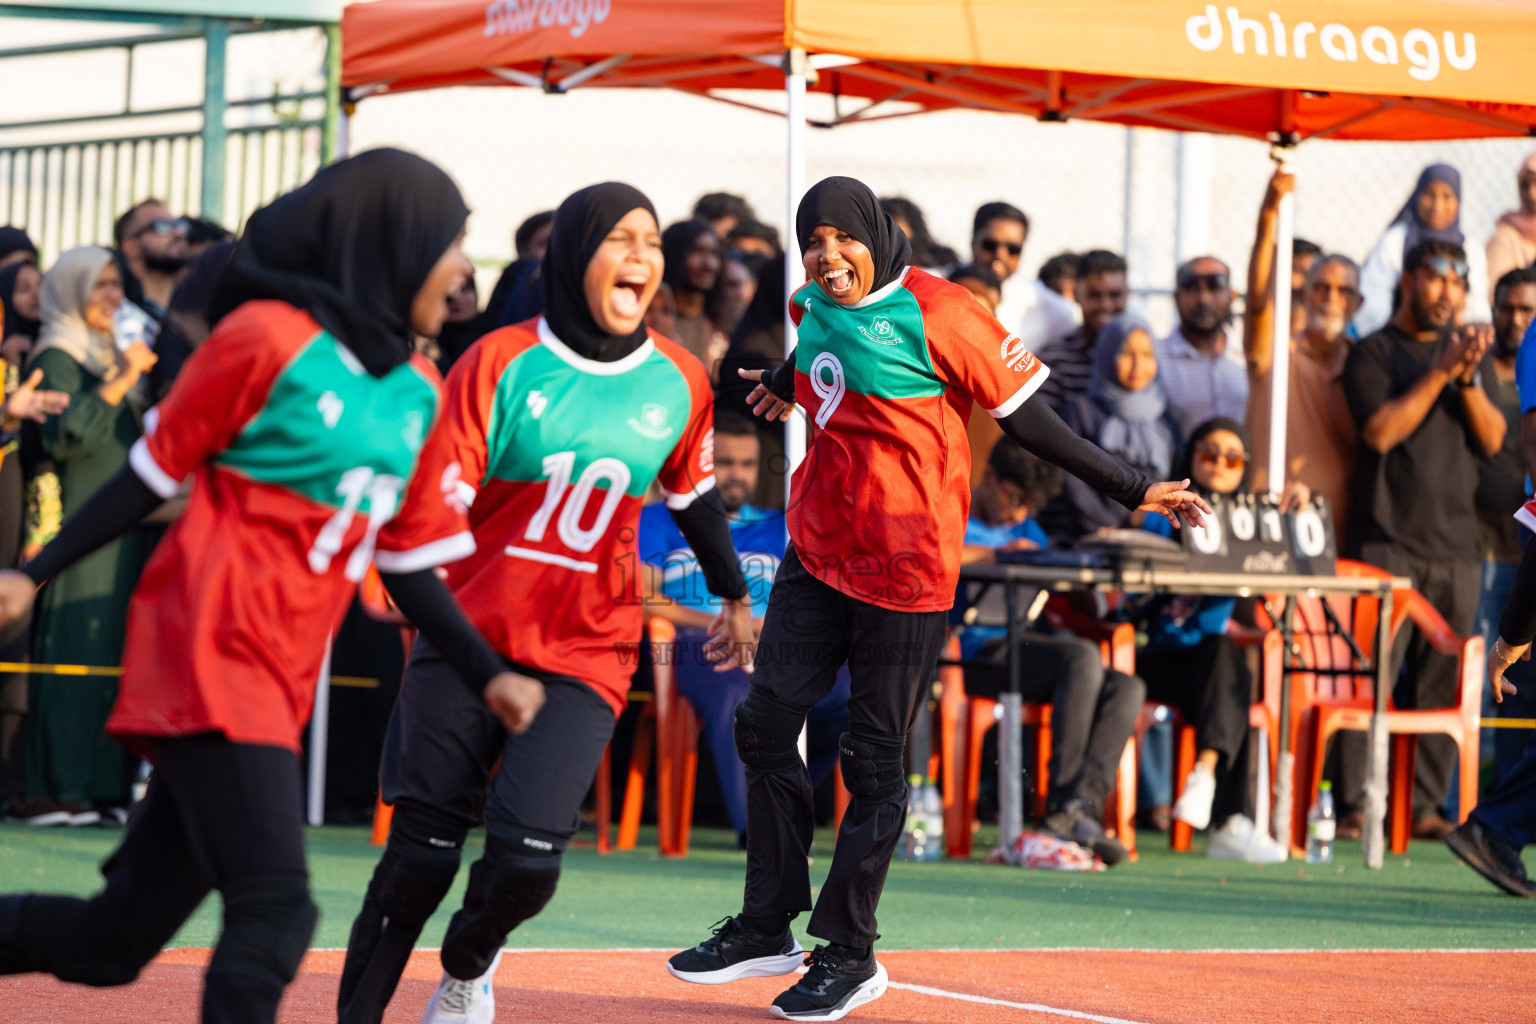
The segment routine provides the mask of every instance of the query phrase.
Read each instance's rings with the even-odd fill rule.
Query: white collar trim
[[[879,302],[888,297],[903,285],[904,280],[911,268],[909,266],[903,268],[894,280],[881,288],[870,293],[857,302],[841,308],[854,309],[866,307]]]
[[[597,361],[578,354],[556,336],[542,315],[537,322],[537,334],[541,343],[565,363],[582,372],[602,376],[612,376],[624,373],[641,365],[654,351],[654,343],[649,336],[635,351],[618,360],[610,362]]]

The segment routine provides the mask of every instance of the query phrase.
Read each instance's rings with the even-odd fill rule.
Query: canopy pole
[[[226,86],[227,46],[230,34],[228,21],[220,18],[210,18],[205,20],[205,50],[201,172],[201,215],[218,223],[224,223],[225,205],[225,170],[227,133],[225,117],[227,107]]]
[[[1291,285],[1294,231],[1294,194],[1288,193],[1280,198],[1277,214],[1276,251],[1274,263],[1273,334],[1270,389],[1269,459],[1268,470],[1270,493],[1278,495],[1286,484],[1286,453],[1289,370],[1289,352],[1291,337]],[[1277,147],[1270,152],[1279,172],[1289,171],[1285,161],[1285,150]],[[1253,296],[1249,301],[1260,301]]]
[[[810,65],[805,50],[796,48],[787,51],[784,64],[787,126],[786,177],[785,292],[787,300],[805,280],[795,222],[799,201],[805,190],[806,163],[805,148],[806,121],[805,112],[805,94]],[[789,494],[789,480],[805,454],[806,434],[804,417],[794,415],[785,421],[786,498]],[[786,357],[794,351],[798,339],[787,301],[784,316],[784,344]]]

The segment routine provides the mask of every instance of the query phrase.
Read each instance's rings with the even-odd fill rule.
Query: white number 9
[[[810,380],[814,392],[823,401],[815,416],[815,422],[818,427],[824,429],[828,420],[838,406],[846,391],[844,368],[837,357],[829,352],[823,352],[814,359],[811,367]],[[823,379],[823,370],[830,370],[830,381]]]

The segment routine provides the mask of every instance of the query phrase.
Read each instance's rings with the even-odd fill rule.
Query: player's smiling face
[[[837,304],[848,305],[862,301],[870,292],[875,274],[872,255],[863,243],[835,227],[823,224],[817,227],[805,244],[803,262],[807,275]]]
[[[583,283],[584,293],[595,321],[602,330],[615,335],[629,335],[638,328],[662,278],[663,264],[660,233],[654,217],[643,208],[635,208],[619,220],[600,244],[586,268]]]

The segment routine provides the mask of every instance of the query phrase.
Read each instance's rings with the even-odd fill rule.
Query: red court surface
[[[1026,1024],[1083,1020],[1115,1024],[1205,1024],[1228,1021],[1255,1024],[1311,1024],[1315,1022],[1529,1022],[1536,1018],[1530,979],[1536,975],[1536,952],[1188,952],[1096,950],[1092,951],[882,952],[893,984],[889,994],[845,1018],[875,1024],[928,1024],[932,1022]],[[664,951],[507,951],[496,977],[498,1019],[530,1022],[620,1024],[684,1021],[766,1021],[766,1007],[790,979],[752,979],[717,988],[674,981],[663,969]],[[206,950],[173,950],[160,956],[132,987],[99,991],[34,976],[0,978],[0,1020],[28,1024],[195,1022]],[[286,1024],[329,1024],[335,1020],[334,1004],[342,953],[312,952],[286,998],[279,1019]],[[391,1024],[416,1024],[440,972],[435,952],[417,951],[385,1020]]]

